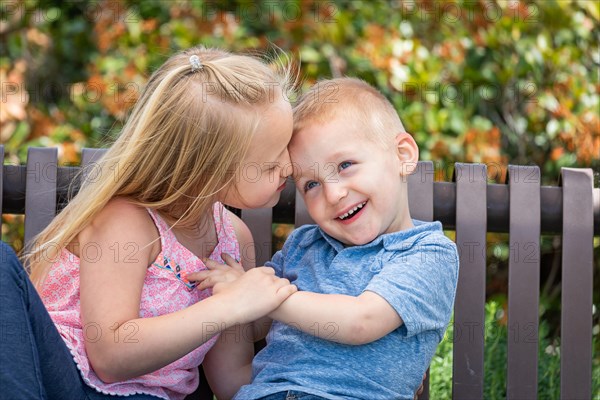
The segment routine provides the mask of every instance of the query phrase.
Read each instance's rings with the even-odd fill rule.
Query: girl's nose
[[[281,176],[285,178],[292,175],[293,171],[292,163],[290,157],[289,152],[286,147],[286,149],[283,154],[280,163],[281,161],[280,167],[281,165]]]

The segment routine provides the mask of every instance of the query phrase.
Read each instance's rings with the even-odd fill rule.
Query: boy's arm
[[[346,344],[358,345],[372,342],[386,335],[401,326],[403,321],[396,311],[384,298],[373,292],[367,291],[356,297],[336,294],[321,294],[309,292],[296,292],[286,299],[281,306],[271,313],[270,317],[277,320],[324,339]]]
[[[295,293],[286,299],[279,307],[270,314],[272,318],[296,327],[305,332],[325,339],[347,344],[365,344],[379,339],[403,325],[406,326],[405,335],[412,335],[425,330],[442,331],[447,324],[452,309],[458,274],[458,258],[455,245],[446,238],[421,243],[412,253],[406,253],[385,263],[382,270],[373,277],[360,296],[312,293],[301,291]]]
[[[206,355],[203,362],[204,371],[211,388],[219,399],[225,399],[232,398],[242,385],[249,383],[251,378],[251,365],[254,354],[254,337],[252,333],[253,329],[245,325],[237,325],[222,332],[212,348]],[[244,271],[255,267],[254,243],[248,227],[236,216],[232,212],[227,211],[233,225],[239,245],[241,261]]]

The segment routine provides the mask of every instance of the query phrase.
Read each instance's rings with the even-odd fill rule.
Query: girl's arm
[[[222,332],[218,340],[205,357],[203,363],[203,368],[211,389],[219,399],[231,399],[241,386],[250,382],[251,374],[251,365],[254,354],[254,339],[251,324],[236,325],[229,329]],[[239,244],[242,267],[247,271],[255,267],[255,255],[253,238],[246,224],[234,214],[227,211],[234,227]]]
[[[139,318],[140,300],[147,268],[158,254],[160,246],[158,233],[147,211],[118,198],[111,202],[99,214],[78,236],[80,267],[81,319],[86,339],[85,345],[89,360],[96,374],[105,382],[121,381],[155,371],[182,357],[205,342],[217,333],[238,323],[246,323],[262,316],[276,307],[295,290],[294,286],[277,278],[265,268],[256,268],[229,284],[221,286],[215,295],[180,311],[162,316],[149,318]]]

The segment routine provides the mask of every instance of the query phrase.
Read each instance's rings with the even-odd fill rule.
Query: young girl
[[[198,364],[203,363],[213,390],[220,397],[231,397],[240,386],[250,380],[251,341],[218,342],[218,334],[236,324],[249,323],[271,312],[296,289],[288,280],[276,278],[270,268],[251,269],[235,281],[215,286],[212,292],[201,290],[185,279],[186,274],[206,269],[203,259],[221,260],[222,252],[241,260],[245,269],[253,267],[252,235],[240,219],[223,208],[223,204],[238,208],[273,207],[285,183],[284,166],[290,163],[287,147],[292,131],[292,112],[283,90],[290,86],[289,73],[278,73],[254,58],[198,48],[174,55],[152,75],[121,134],[100,163],[100,169],[31,245],[25,259],[40,297],[8,247],[3,244],[1,256],[2,344],[0,364],[2,392],[10,398],[102,398],[116,396],[180,399],[194,391],[198,384]]]

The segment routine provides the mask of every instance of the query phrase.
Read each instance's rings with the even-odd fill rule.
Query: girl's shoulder
[[[148,212],[145,208],[136,205],[126,198],[119,197],[110,200],[98,213],[91,222],[95,226],[100,227],[106,225],[111,225],[129,227],[133,229],[138,228],[151,228],[155,226]]]
[[[82,246],[87,242],[119,241],[124,241],[128,243],[136,243],[140,245],[152,244],[148,249],[150,253],[155,256],[160,252],[160,246],[159,233],[150,215],[146,209],[134,204],[126,198],[113,198],[94,217],[86,227],[78,234],[78,240]]]
[[[253,241],[252,235],[248,227],[242,219],[232,212],[226,209],[225,209],[228,217],[235,232],[238,242],[242,245],[246,245],[252,243]]]
[[[254,242],[251,231],[242,219],[229,210],[225,209],[236,236],[239,246],[244,268],[248,269],[254,267],[255,261],[254,246]]]

